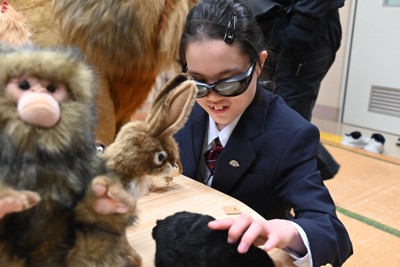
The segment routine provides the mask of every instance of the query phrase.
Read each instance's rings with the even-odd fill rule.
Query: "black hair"
[[[251,63],[259,59],[259,55],[261,51],[266,50],[264,45],[263,34],[251,12],[244,4],[237,0],[200,0],[190,11],[187,17],[180,43],[179,58],[181,64],[184,69],[186,65],[185,52],[189,43],[196,41],[213,40],[224,40],[227,44],[236,46],[243,54],[248,56]]]

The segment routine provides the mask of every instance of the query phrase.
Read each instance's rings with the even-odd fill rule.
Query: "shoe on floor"
[[[363,148],[368,144],[368,138],[363,137],[360,131],[354,131],[348,134],[346,133],[341,143],[349,146]]]
[[[365,150],[372,152],[381,154],[383,152],[384,148],[385,139],[382,135],[378,133],[374,133],[368,141],[368,144],[364,147],[364,151]]]

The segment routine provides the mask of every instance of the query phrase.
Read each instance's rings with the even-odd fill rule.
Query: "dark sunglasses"
[[[249,69],[244,73],[227,78],[210,85],[211,84],[204,83],[194,80],[197,86],[198,91],[197,92],[197,98],[201,98],[206,96],[213,90],[218,94],[225,97],[231,97],[240,95],[246,91],[252,79],[255,66],[257,61],[255,61]]]

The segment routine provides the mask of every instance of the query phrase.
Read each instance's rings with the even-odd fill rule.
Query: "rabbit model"
[[[173,136],[185,123],[190,113],[194,103],[197,91],[195,83],[191,81],[183,74],[179,74],[168,81],[162,89],[156,95],[149,113],[144,121],[134,121],[125,124],[117,135],[115,141],[105,149],[102,155],[106,160],[108,167],[116,172],[121,178],[124,185],[135,196],[147,195],[150,191],[156,187],[167,187],[173,176],[177,176],[182,172],[182,168],[179,158],[179,148],[173,137]]]

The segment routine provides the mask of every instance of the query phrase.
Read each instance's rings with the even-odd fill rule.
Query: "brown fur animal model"
[[[173,137],[173,136],[184,124],[193,106],[197,91],[196,85],[193,81],[189,81],[185,75],[181,74],[168,81],[166,85],[159,91],[154,100],[150,111],[145,121],[138,121],[130,122],[124,125],[119,132],[114,142],[106,148],[103,155],[107,162],[107,166],[118,174],[121,178],[124,185],[137,196],[144,194],[148,194],[152,188],[166,186],[174,174],[172,173],[174,169],[179,168],[177,175],[181,173],[181,166],[179,158],[179,148]]]
[[[0,41],[7,42],[12,45],[19,46],[29,42],[30,32],[26,24],[24,16],[14,10],[14,9],[7,1],[3,0],[0,9]]]
[[[58,45],[62,45],[61,39],[62,41],[59,25],[58,19],[54,15],[52,11],[52,4],[53,0],[8,0],[10,6],[12,6],[16,12],[20,14],[24,17],[24,21],[30,32],[30,39],[32,43],[36,46],[41,47],[53,47]]]
[[[89,62],[100,71],[102,84],[97,104],[100,121],[96,132],[99,143],[106,146],[112,143],[119,130],[126,122],[130,121],[131,116],[143,104],[156,80],[158,74],[176,62],[180,37],[185,19],[190,7],[194,4],[195,0],[168,0],[164,1],[156,0],[130,0],[126,1],[104,0],[54,0],[54,16],[59,22],[63,44],[73,45],[82,49]]]
[[[104,162],[97,156],[93,131],[96,122],[94,102],[95,87],[96,83],[92,69],[85,64],[76,50],[63,48],[53,49],[42,49],[31,47],[23,47],[19,49],[5,49],[0,51],[0,215],[0,266],[68,266],[141,266],[140,257],[128,243],[125,233],[127,227],[133,224],[136,218],[136,200],[122,186],[117,176],[107,171]]]

